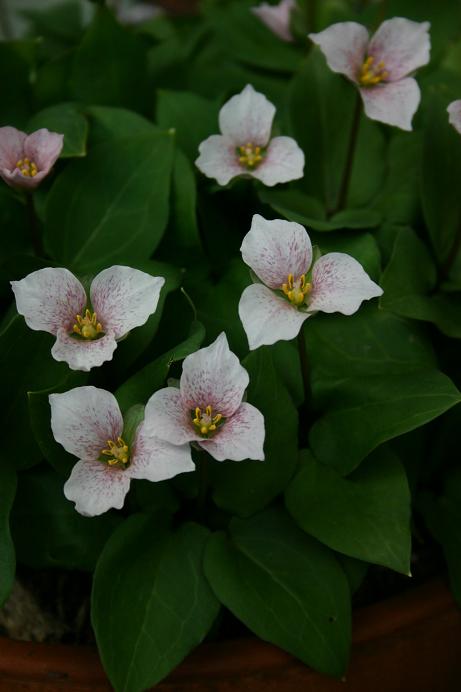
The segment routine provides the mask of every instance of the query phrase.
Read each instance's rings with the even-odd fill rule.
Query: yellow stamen
[[[375,65],[374,64],[374,56],[369,56],[362,65],[358,77],[359,84],[363,86],[374,86],[387,79],[389,75],[388,71],[385,70],[385,65],[382,60]]]
[[[305,301],[306,296],[312,291],[312,284],[306,281],[304,274],[295,280],[293,274],[289,273],[287,280],[287,283],[282,284],[281,289],[291,303],[297,307],[301,306]]]
[[[21,174],[25,177],[34,177],[38,174],[38,169],[36,163],[28,158],[26,156],[25,158],[18,160],[16,164],[16,168],[20,170]]]
[[[196,416],[192,420],[193,424],[198,428],[201,435],[206,437],[215,432],[223,419],[223,415],[219,413],[213,416],[212,410],[212,406],[207,406],[202,416],[202,410],[198,407],[191,413]]]
[[[109,458],[103,460],[108,466],[113,467],[126,468],[129,463],[129,447],[119,435],[115,443],[113,440],[107,440],[107,444],[108,448],[101,450],[101,455],[107,456]]]
[[[76,323],[73,325],[72,332],[88,340],[92,340],[97,338],[103,334],[103,328],[101,323],[97,321],[97,316],[95,312],[91,313],[89,309],[86,309],[84,318],[79,314],[76,315]]]
[[[264,157],[266,151],[261,146],[255,145],[249,142],[247,144],[237,147],[237,154],[240,165],[249,169],[254,169],[260,164]]]

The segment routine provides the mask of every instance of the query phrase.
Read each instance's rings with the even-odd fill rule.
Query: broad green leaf
[[[90,141],[92,146],[106,141],[124,139],[134,133],[138,136],[145,135],[150,135],[161,132],[154,124],[141,115],[132,111],[122,108],[103,106],[92,106],[85,109],[86,114],[90,117],[91,124],[90,133]],[[113,141],[114,146],[117,146],[117,141]]]
[[[82,4],[77,0],[65,0],[58,3],[41,3],[36,6],[30,6],[20,10],[21,15],[27,19],[30,31],[33,35],[44,37],[49,41],[61,43],[68,47],[69,45],[78,41],[83,28],[83,19]]]
[[[405,472],[397,458],[389,449],[382,447],[370,456],[359,469],[345,480],[333,470],[319,463],[309,454],[305,456],[302,468],[292,481],[286,491],[286,504],[289,511],[301,528],[334,550],[363,561],[382,565],[408,575],[410,567],[410,505],[411,499]]]
[[[15,549],[10,530],[10,513],[16,490],[16,475],[12,469],[5,463],[7,459],[4,459],[0,469],[0,608],[8,596],[12,587],[14,579],[16,562],[15,555]]]
[[[214,463],[210,467],[214,499],[217,505],[233,513],[243,516],[251,515],[267,506],[273,499],[285,489],[297,465],[298,450],[297,445],[298,417],[295,406],[284,384],[279,377],[274,367],[271,349],[264,347],[250,354],[242,363],[250,375],[250,383],[247,393],[247,401],[259,409],[264,416],[266,433],[264,449],[265,453],[265,461],[251,461]]]
[[[102,662],[112,684],[117,691],[142,692],[164,678],[207,634],[218,612],[219,606],[202,572],[202,559],[209,532],[203,527],[189,523],[172,532],[154,515],[132,515],[113,535],[106,546],[96,568],[92,596],[92,621]]]
[[[1,41],[0,46],[0,80],[5,96],[1,101],[0,108],[0,126],[14,125],[20,128],[26,124],[31,110],[31,96],[30,79],[33,69],[33,62],[29,58],[31,51],[35,51],[35,42],[30,41],[28,47],[25,41]],[[26,52],[22,49],[26,47]]]
[[[346,576],[331,551],[303,533],[283,511],[269,510],[250,519],[231,521],[229,538],[220,532],[210,538],[205,557],[205,573],[219,600],[237,617],[259,637],[280,647],[316,669],[337,677],[343,675],[347,662],[350,639],[350,592]]]
[[[49,252],[56,260],[88,270],[103,263],[107,266],[118,262],[125,263],[147,259],[161,240],[168,218],[168,198],[173,149],[172,137],[167,133],[156,133],[136,135],[99,144],[84,159],[72,161],[56,180],[49,194],[46,210],[45,244]]]
[[[28,123],[27,130],[32,132],[41,128],[47,128],[48,130],[64,134],[63,148],[61,154],[61,158],[82,157],[86,155],[86,147],[88,132],[88,121],[79,107],[71,103],[62,103],[44,109],[34,115]]]

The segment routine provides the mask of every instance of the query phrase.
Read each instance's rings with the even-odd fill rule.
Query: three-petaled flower
[[[358,261],[346,254],[333,252],[323,255],[312,265],[312,245],[306,230],[298,223],[281,220],[267,220],[259,215],[254,215],[251,228],[243,240],[241,248],[243,259],[261,282],[248,286],[242,294],[239,305],[239,315],[246,333],[251,351],[262,345],[270,345],[280,340],[290,340],[298,334],[304,321],[317,311],[329,313],[340,312],[348,316],[357,311],[362,301],[382,295],[382,289],[370,279]]]
[[[31,189],[36,187],[50,171],[62,151],[64,135],[42,128],[29,135],[13,127],[6,126],[0,128],[0,176],[11,186]]]
[[[154,277],[146,273],[129,267],[116,265],[101,271],[92,281],[88,298],[82,283],[66,268],[46,268],[33,272],[21,280],[11,282],[16,301],[17,309],[31,329],[49,332],[57,337],[51,352],[56,361],[65,361],[71,369],[87,371],[111,359],[118,341],[132,329],[144,324],[157,307],[160,291],[165,281],[163,277]]]
[[[448,105],[447,110],[449,114],[449,122],[457,131],[457,132],[461,134],[461,100],[455,100]]]
[[[50,394],[49,399],[51,410],[51,427],[55,440],[63,446],[65,450],[79,459],[64,486],[64,493],[67,499],[74,502],[76,510],[86,516],[96,516],[112,508],[120,509],[123,505],[125,497],[129,489],[131,479],[145,479],[155,482],[171,478],[181,473],[195,470],[188,445],[177,446],[169,444],[148,434],[143,421],[133,431],[124,431],[124,422],[116,398],[109,392],[92,386],[76,387],[64,394]]]
[[[281,0],[277,5],[271,5],[265,2],[257,6],[251,8],[251,10],[268,28],[280,38],[287,42],[293,42],[293,37],[290,28],[290,19],[292,10],[295,8],[296,0]]]
[[[269,187],[303,177],[304,154],[293,138],[282,136],[271,138],[272,123],[275,113],[275,107],[263,94],[256,92],[251,85],[247,85],[240,94],[234,96],[224,104],[219,113],[219,125],[222,134],[209,137],[199,145],[199,156],[195,162],[200,171],[208,177],[216,179],[220,185],[226,185],[235,177],[243,175],[256,178]]]
[[[418,83],[410,76],[416,69],[428,64],[430,51],[429,22],[415,22],[401,17],[397,17],[383,22],[371,39],[366,28],[355,22],[343,22],[334,24],[321,32],[309,34],[309,38],[320,47],[331,70],[344,75],[358,86],[366,115],[372,119],[407,130],[412,130],[411,122],[420,102],[420,92]]]
[[[228,460],[239,461],[245,459],[264,460],[263,448],[265,433],[263,416],[253,405],[242,401],[249,379],[248,373],[241,365],[236,355],[230,351],[225,333],[221,333],[211,345],[185,357],[179,388],[167,387],[154,393],[145,408],[145,428],[150,434],[177,445],[193,441],[219,461]]]

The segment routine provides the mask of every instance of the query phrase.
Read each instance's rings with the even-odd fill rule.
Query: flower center
[[[238,161],[241,166],[251,170],[260,165],[265,155],[265,148],[260,147],[248,142],[247,144],[237,147],[237,151]]]
[[[204,437],[208,437],[215,433],[218,427],[220,427],[224,422],[223,416],[219,413],[213,416],[211,406],[207,406],[203,414],[201,408],[197,407],[191,412],[193,424],[198,428],[198,432]]]
[[[368,56],[362,66],[358,78],[360,85],[365,86],[373,86],[387,79],[389,74],[385,69],[385,65],[382,60],[375,65],[374,64],[374,56]]]
[[[305,297],[312,291],[312,283],[306,282],[304,274],[295,280],[293,274],[288,275],[287,283],[282,284],[281,289],[291,303],[295,306],[301,306],[305,301]]]
[[[104,334],[101,323],[97,321],[97,316],[95,312],[91,313],[89,309],[86,309],[84,318],[79,314],[76,315],[76,323],[73,325],[72,332],[87,340],[93,340],[98,338]]]
[[[111,440],[107,440],[108,448],[101,450],[101,454],[108,458],[100,459],[109,466],[125,469],[129,466],[129,448],[122,438],[118,437],[116,441]]]
[[[37,166],[35,162],[26,157],[17,161],[16,166],[20,171],[23,176],[28,177],[33,177],[37,174],[38,170]]]

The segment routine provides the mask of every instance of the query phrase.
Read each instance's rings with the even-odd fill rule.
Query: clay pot
[[[413,589],[399,596],[358,611],[355,615],[351,664],[345,681],[334,680],[313,671],[276,647],[253,638],[201,645],[165,680],[156,687],[156,692],[337,692],[447,692],[458,689],[461,676],[461,615],[446,585],[440,580]],[[18,642],[0,638],[0,692],[99,692],[112,689],[106,679],[95,650],[90,648]]]

